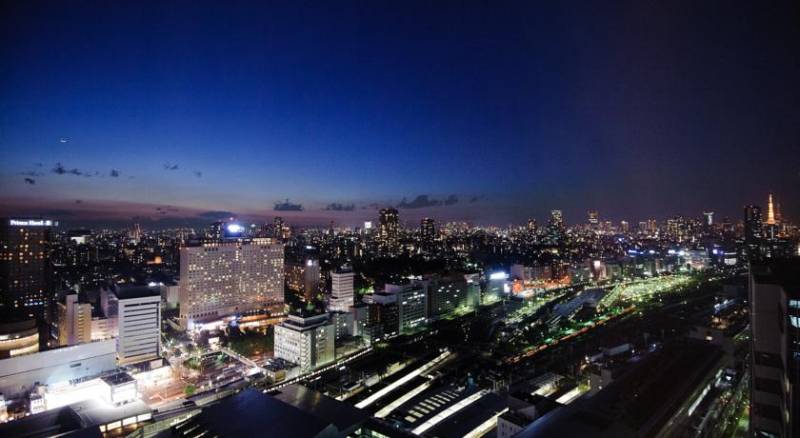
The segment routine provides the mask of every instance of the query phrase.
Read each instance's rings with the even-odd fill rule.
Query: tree
[[[187,397],[193,395],[196,391],[196,387],[192,384],[187,384],[184,391]]]

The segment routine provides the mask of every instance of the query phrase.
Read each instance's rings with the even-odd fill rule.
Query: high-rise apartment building
[[[355,274],[349,269],[342,270],[331,272],[331,292],[328,301],[328,310],[332,312],[348,312],[350,307],[354,305],[354,282]]]
[[[45,316],[45,310],[52,306],[49,280],[48,249],[52,228],[58,224],[48,219],[32,219],[10,218],[0,220],[0,305],[10,309],[22,309],[40,318]]]
[[[191,328],[196,321],[211,320],[226,316],[275,309],[282,306],[284,301],[284,250],[283,245],[270,238],[254,238],[211,241],[180,248],[180,318],[183,326]]]
[[[784,438],[800,436],[800,367],[800,258],[787,259],[774,259],[766,263],[751,263],[749,280],[749,292],[751,339],[750,370],[750,434],[756,437],[779,437]]]

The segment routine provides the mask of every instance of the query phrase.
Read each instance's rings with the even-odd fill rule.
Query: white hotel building
[[[205,242],[198,245],[182,247],[180,251],[180,316],[182,327],[191,329],[195,322],[209,321],[230,315],[248,313],[271,308],[284,303],[284,250],[282,245],[269,238],[254,238],[250,239],[236,239]]]

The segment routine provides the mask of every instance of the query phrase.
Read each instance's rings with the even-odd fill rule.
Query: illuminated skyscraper
[[[284,230],[285,226],[284,221],[282,217],[275,217],[273,221],[273,237],[280,239],[284,238]]]
[[[755,257],[760,251],[760,247],[762,243],[763,235],[762,213],[760,207],[751,205],[744,207],[744,239],[748,249],[748,253],[751,257]]]
[[[38,317],[44,317],[45,309],[51,306],[49,284],[48,245],[51,237],[52,227],[57,225],[54,221],[46,219],[24,219],[13,218],[1,220],[0,225],[0,304],[10,309],[19,309],[23,308]]]
[[[420,231],[422,240],[426,241],[430,241],[434,240],[435,236],[435,223],[434,219],[430,218],[423,218],[421,221],[421,226]]]
[[[552,210],[551,213],[551,224],[560,228],[563,228],[564,224],[563,219],[563,215],[561,210]]]
[[[565,229],[562,212],[561,210],[552,210],[547,232],[550,244],[560,244],[564,236]]]
[[[380,209],[379,226],[379,237],[383,246],[386,248],[395,248],[398,242],[399,222],[399,215],[397,210],[393,208]]]

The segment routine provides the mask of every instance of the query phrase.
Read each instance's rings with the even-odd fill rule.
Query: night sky
[[[602,218],[636,220],[679,214],[698,217],[704,209],[739,218],[743,204],[766,204],[767,193],[774,193],[788,219],[800,218],[800,26],[797,2],[634,1],[628,2],[471,2],[284,2],[141,2],[3,1],[0,14],[0,214],[46,214],[72,223],[103,220],[153,222],[207,221],[231,213],[254,219],[281,215],[300,223],[352,223],[376,217],[376,207],[401,205],[401,217],[410,221],[421,216],[504,225],[535,217],[542,221],[552,208],[564,209],[568,222],[584,222],[587,209],[598,209]]]

